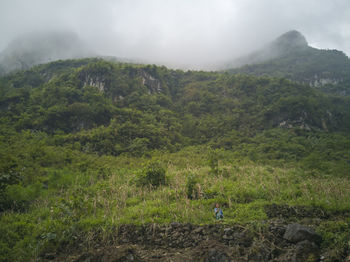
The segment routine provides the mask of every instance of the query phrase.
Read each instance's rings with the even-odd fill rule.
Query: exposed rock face
[[[316,74],[314,82],[311,81],[306,84],[309,84],[310,86],[317,87],[321,87],[327,85],[336,85],[341,82],[342,82],[342,79],[328,78],[326,78],[318,77]]]
[[[98,88],[100,91],[104,91],[105,89],[105,83],[104,79],[100,79],[99,77],[87,75],[84,82],[84,87],[86,86],[90,86]]]
[[[153,77],[153,76],[146,72],[142,70],[141,69],[140,73],[142,81],[142,84],[148,87],[151,94],[152,93],[160,93],[162,90],[161,84],[159,80]]]
[[[113,67],[106,66],[103,68],[89,68],[81,71],[79,74],[80,85],[83,87],[91,86],[92,87],[96,87],[99,91],[108,93],[113,95],[115,99],[122,99],[123,87],[118,86],[118,81],[115,81],[116,76]],[[158,79],[143,69],[138,69],[133,77],[140,79],[140,87],[144,86],[147,88],[149,93],[159,93],[163,92],[163,88],[159,79]]]
[[[317,119],[313,118],[313,114],[309,113],[305,110],[303,110],[298,114],[294,114],[296,115],[291,118],[287,111],[275,113],[270,114],[272,115],[267,115],[268,120],[271,121],[272,125],[278,127],[286,129],[296,128],[296,127],[302,130],[308,131],[317,130],[323,130],[328,132],[329,130],[334,128],[338,125],[337,120],[329,110],[323,111],[323,117]]]

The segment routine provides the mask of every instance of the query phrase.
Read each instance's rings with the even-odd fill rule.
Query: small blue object
[[[216,216],[216,218],[217,220],[222,219],[223,219],[223,211],[219,208],[214,208],[214,212]]]

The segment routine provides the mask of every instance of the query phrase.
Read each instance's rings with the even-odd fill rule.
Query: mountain
[[[284,77],[288,79],[320,89],[326,92],[336,93],[342,95],[350,95],[350,60],[343,52],[335,50],[323,50],[314,48],[309,46],[304,36],[300,33],[296,31],[291,31],[284,34],[268,45],[264,48],[249,55],[238,59],[227,64],[228,71],[232,73],[250,74],[259,76],[264,75],[275,77]]]
[[[95,55],[75,33],[68,31],[40,31],[38,32],[34,32],[20,36],[13,40],[0,54],[0,75],[6,74],[12,71],[29,69],[31,67],[38,64],[42,64],[61,59],[80,58]]]

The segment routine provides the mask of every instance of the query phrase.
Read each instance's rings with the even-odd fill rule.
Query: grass
[[[109,239],[114,229],[122,224],[169,223],[174,221],[184,223],[205,224],[216,223],[213,213],[214,204],[218,202],[222,205],[225,217],[224,224],[245,224],[262,221],[268,218],[264,210],[264,206],[271,203],[320,207],[328,211],[350,211],[350,179],[336,176],[332,177],[315,172],[311,172],[298,168],[273,166],[257,164],[245,160],[237,161],[230,152],[223,151],[217,152],[220,156],[219,171],[216,175],[211,172],[208,162],[208,149],[199,147],[190,147],[176,153],[152,152],[152,158],[161,162],[166,168],[167,184],[156,187],[148,186],[139,186],[134,182],[144,163],[149,162],[149,157],[137,158],[126,156],[97,158],[100,164],[97,170],[89,169],[83,172],[65,170],[48,172],[50,179],[46,193],[33,202],[26,212],[7,211],[0,215],[0,248],[3,255],[0,259],[4,261],[9,258],[21,261],[37,257],[40,253],[54,251],[63,246],[73,245],[80,239],[87,248],[96,238]],[[337,232],[348,228],[340,222],[335,224],[328,220],[328,224],[322,224],[320,231],[329,241],[333,239],[340,242],[350,234],[338,237]],[[190,174],[195,175],[198,196],[192,200],[187,197],[186,184]],[[329,226],[332,231],[326,231]]]

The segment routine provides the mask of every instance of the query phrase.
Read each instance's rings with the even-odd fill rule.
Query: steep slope
[[[12,71],[28,69],[34,65],[51,62],[56,60],[91,56],[94,54],[78,36],[74,33],[66,31],[41,31],[37,32],[34,32],[20,36],[12,41],[7,48],[0,53],[0,75],[3,75]]]
[[[290,31],[275,40],[265,48],[250,55],[239,59],[226,66],[236,69],[227,70],[232,73],[252,74],[257,76],[266,75],[274,77],[284,77],[297,82],[309,85],[327,92],[331,92],[343,95],[350,95],[350,60],[343,52],[335,50],[322,50],[310,47],[303,35],[296,31]]]

